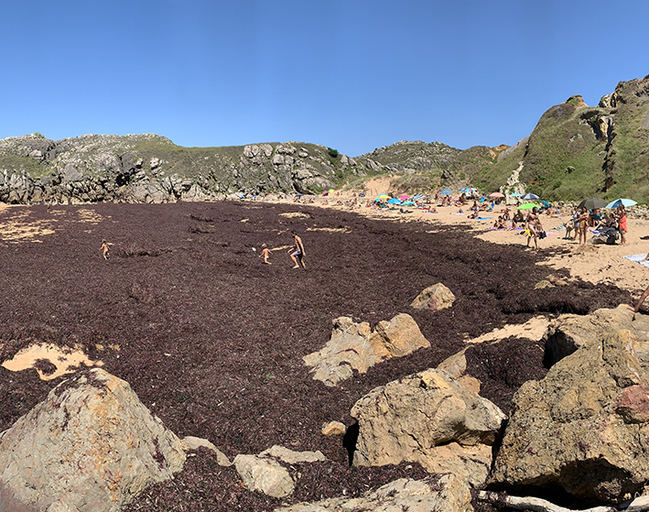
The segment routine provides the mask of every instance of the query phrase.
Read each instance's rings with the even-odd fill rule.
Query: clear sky
[[[89,133],[158,133],[183,146],[238,145],[253,142],[297,140],[322,144],[354,156],[400,140],[440,141],[461,148],[477,145],[511,144],[530,133],[543,111],[579,92],[591,106],[620,81],[649,75],[648,27],[649,1],[527,1],[321,0],[315,1],[209,0],[3,1],[0,16],[1,71],[0,76],[0,138],[39,132],[54,140]]]

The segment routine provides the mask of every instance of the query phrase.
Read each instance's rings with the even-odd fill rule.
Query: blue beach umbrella
[[[446,195],[452,194],[452,191],[447,189],[440,191],[441,194]]]
[[[508,196],[512,197],[519,197],[522,195],[519,193],[513,193]]]
[[[417,194],[411,199],[416,200],[418,200],[423,198],[426,197],[422,194]]]
[[[616,200],[609,203],[605,208],[611,209],[615,209],[621,205],[625,207],[629,207],[634,206],[638,203],[630,199],[621,198]]]
[[[405,201],[401,204],[404,206],[415,206],[415,203],[412,201]]]
[[[393,204],[398,205],[396,204],[401,204],[401,201],[399,199],[393,198],[389,200],[388,199],[387,204]]]
[[[524,195],[523,194],[522,199],[527,200],[535,200],[539,199],[539,196],[536,195],[531,193],[528,193]]]
[[[542,200],[539,202],[545,206],[545,207],[549,208],[551,206],[550,203],[544,200]]]

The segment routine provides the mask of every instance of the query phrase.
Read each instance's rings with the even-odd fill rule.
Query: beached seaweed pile
[[[0,359],[5,360],[32,343],[43,342],[82,348],[92,360],[103,360],[106,370],[128,381],[143,402],[179,436],[190,435],[208,438],[230,457],[240,453],[256,453],[278,443],[297,450],[321,450],[333,461],[301,469],[297,495],[290,501],[361,492],[403,475],[419,476],[418,466],[349,469],[340,438],[324,438],[319,431],[323,423],[336,419],[350,425],[349,409],[367,391],[405,375],[434,366],[463,347],[465,337],[475,337],[507,323],[521,323],[535,314],[580,313],[629,301],[628,294],[614,287],[571,282],[568,286],[535,290],[534,285],[554,270],[534,264],[544,255],[481,241],[462,228],[432,229],[429,224],[386,222],[339,211],[286,205],[182,203],[162,205],[101,204],[88,207],[104,218],[99,224],[84,224],[75,213],[76,206],[15,208],[1,212],[0,223],[28,210],[31,222],[57,216],[56,233],[42,237],[43,243],[0,243],[3,283],[0,292]],[[432,347],[378,365],[333,389],[311,379],[301,357],[322,347],[330,337],[332,319],[344,315],[373,323],[406,311],[414,317]],[[201,450],[175,479],[150,488],[128,509],[145,511],[270,510],[280,502],[243,489],[234,470],[217,466],[210,455]],[[526,380],[544,375],[541,347],[527,340],[508,339],[501,343],[471,348],[467,353],[469,372],[482,379],[484,395],[507,411],[513,392]],[[61,379],[42,383],[34,370],[12,373],[0,367],[0,432],[44,397]],[[436,312],[412,310],[408,305],[422,289],[436,282],[445,283],[458,297],[452,308]],[[307,251],[307,271],[292,269],[286,247],[271,254],[272,265],[263,265],[258,257],[262,242],[274,249],[292,244],[291,228],[301,234]],[[102,238],[113,244],[111,260],[104,262],[99,249]],[[299,209],[308,216],[281,216]]]

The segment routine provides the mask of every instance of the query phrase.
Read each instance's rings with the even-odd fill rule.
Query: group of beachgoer
[[[619,233],[621,246],[626,244],[626,235],[628,231],[627,216],[624,206],[621,205],[613,212],[602,214],[600,209],[588,210],[584,207],[579,210],[575,209],[572,214],[572,219],[565,224],[566,232],[566,236],[568,239],[573,231],[578,235],[578,240],[580,245],[586,244],[588,228],[590,228],[607,233]]]

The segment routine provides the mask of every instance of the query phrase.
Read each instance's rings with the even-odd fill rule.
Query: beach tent
[[[621,205],[625,207],[629,207],[634,206],[638,203],[630,199],[628,199],[621,198],[611,202],[604,207],[610,209],[615,209]]]
[[[387,204],[401,204],[401,201],[399,199],[393,198],[389,200],[388,199]]]
[[[403,195],[398,196],[398,200],[399,199],[402,201],[409,199],[410,199],[410,196],[406,194],[401,194]]]
[[[533,203],[525,203],[517,207],[518,210],[530,210],[539,206]]]
[[[586,208],[587,210],[591,210],[603,208],[607,205],[606,201],[602,199],[598,198],[589,198],[583,200],[578,204],[577,208],[581,209],[582,208]]]
[[[539,199],[539,196],[536,195],[531,193],[524,194],[521,198],[525,200],[535,200]]]
[[[448,195],[452,194],[452,191],[447,189],[443,190],[440,193],[444,195]]]

